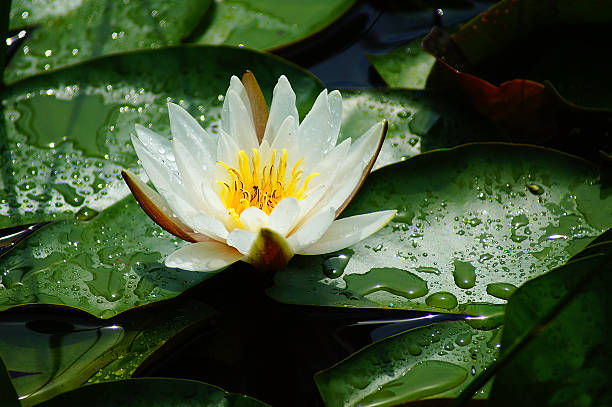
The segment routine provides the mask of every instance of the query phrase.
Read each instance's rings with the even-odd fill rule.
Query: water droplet
[[[351,274],[343,277],[347,284],[347,288],[362,295],[366,295],[378,291],[384,291],[410,299],[422,297],[428,293],[427,282],[416,275],[408,271],[396,268],[373,268],[363,274]]]
[[[98,214],[98,212],[86,206],[84,206],[77,212],[75,216],[77,220],[82,221],[87,221],[91,219]]]
[[[423,266],[419,266],[414,269],[418,272],[426,273],[430,273],[434,274],[439,275],[440,273],[439,269],[435,268],[436,267]]]
[[[515,216],[511,219],[511,224],[513,228],[517,229],[521,227],[526,226],[529,224],[529,220],[527,216],[524,214],[520,214]]]
[[[53,189],[60,193],[64,199],[66,203],[72,206],[77,207],[83,204],[85,198],[77,193],[74,187],[67,184],[61,183],[56,184],[52,184]]]
[[[331,278],[337,278],[342,275],[354,252],[352,249],[345,249],[339,254],[325,259],[322,265],[323,272],[326,277]]]
[[[516,289],[517,287],[509,283],[492,283],[487,285],[486,289],[487,293],[493,296],[498,298],[507,300]]]
[[[425,301],[427,305],[434,307],[445,309],[451,309],[457,306],[458,302],[456,296],[449,292],[436,292],[427,297]]]
[[[540,186],[535,184],[525,184],[528,189],[532,194],[537,195],[541,195],[545,192],[544,191],[543,187]]]
[[[453,275],[455,283],[457,286],[463,289],[466,289],[474,287],[476,279],[475,268],[471,263],[467,262],[463,262],[458,260],[454,260],[454,266]]]

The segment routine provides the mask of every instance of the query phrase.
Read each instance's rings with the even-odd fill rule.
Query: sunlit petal
[[[166,267],[178,268],[191,271],[208,272],[217,271],[234,263],[240,260],[244,257],[241,253],[231,247],[219,242],[199,242],[182,247],[168,256],[165,261]]]

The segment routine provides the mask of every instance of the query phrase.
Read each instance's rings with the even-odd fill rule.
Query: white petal
[[[190,222],[190,226],[192,226],[195,231],[210,237],[216,240],[222,241],[228,238],[228,232],[223,223],[219,220],[210,216],[201,213],[196,214]]]
[[[334,148],[330,153],[326,155],[324,159],[314,165],[314,170],[320,174],[312,179],[309,185],[309,188],[314,188],[322,184],[331,184],[329,183],[335,179],[325,175],[332,174],[336,174],[337,168],[342,166],[344,161],[347,159],[348,154],[351,144],[351,139],[347,138]]]
[[[223,221],[225,221],[225,219],[228,215],[228,212],[226,208],[218,195],[211,189],[202,184],[202,193],[210,215]]]
[[[168,256],[165,261],[166,267],[179,268],[185,270],[206,272],[215,271],[228,266],[237,261],[242,259],[243,255],[234,249],[222,243],[216,242],[199,242],[182,247]]]
[[[240,98],[246,109],[250,117],[252,117],[252,112],[248,95],[245,88],[241,81],[237,76],[233,75],[230,79],[230,84],[227,91],[225,96],[221,114],[222,120],[222,129],[226,132],[230,133],[229,124],[230,109],[229,102],[229,92],[232,91],[236,93]]]
[[[377,147],[384,133],[384,120],[373,126],[362,136],[357,141],[353,143],[345,160],[342,161],[334,174],[334,178],[331,182],[332,187],[326,192],[326,196],[321,200],[327,205],[331,205],[337,209],[343,206],[361,184],[366,175],[365,170],[376,154]],[[314,210],[318,210],[316,206]]]
[[[132,142],[136,153],[149,178],[159,192],[167,199],[167,196],[161,191],[171,191],[174,185],[178,185],[182,191],[182,184],[178,176],[166,162],[160,161],[159,157],[154,156],[149,149],[146,148],[138,138],[132,136]]]
[[[203,200],[200,184],[202,179],[208,179],[212,178],[211,175],[205,174],[202,173],[202,169],[198,164],[197,160],[182,142],[178,139],[173,139],[172,146],[180,176],[185,186],[185,190],[189,197],[189,201],[197,208],[201,209],[199,203]]]
[[[267,141],[271,145],[272,145],[277,136],[279,129],[287,117],[293,117],[296,126],[299,122],[299,118],[296,106],[296,96],[292,89],[290,84],[286,77],[283,74],[279,79],[273,91],[273,97],[263,140]]]
[[[165,199],[168,205],[174,214],[185,224],[194,230],[193,219],[199,212],[186,200],[179,194],[175,194],[173,190],[167,191],[163,189],[158,188],[158,190]]]
[[[197,158],[194,165],[199,168],[200,176],[210,178],[215,165],[217,148],[217,138],[209,135],[189,113],[181,107],[172,103],[168,103],[168,108],[172,133],[174,139],[179,141],[191,154],[191,156]]]
[[[249,207],[243,211],[240,215],[240,220],[246,229],[252,232],[258,232],[261,227],[267,226],[268,222],[268,215],[260,209],[256,207]]]
[[[135,129],[138,137],[136,139],[140,141],[141,146],[148,152],[150,156],[168,168],[170,172],[177,173],[177,170],[171,145],[169,140],[159,135],[153,131],[140,125],[136,124]],[[132,135],[132,142],[135,138]]]
[[[217,160],[223,162],[231,167],[235,168],[238,164],[238,154],[240,149],[237,144],[233,137],[224,131],[220,130],[219,140],[217,148]]]
[[[272,143],[271,148],[281,152],[283,148],[287,149],[289,157],[293,155],[293,150],[297,150],[297,137],[298,127],[297,122],[293,116],[288,116],[283,122],[280,126],[277,132],[277,136]],[[262,144],[265,142],[267,143],[267,141],[263,139]]]
[[[306,172],[310,172],[313,165],[320,161],[327,153],[333,149],[336,144],[338,134],[332,134],[331,121],[327,90],[324,89],[319,95],[310,111],[299,126],[298,135],[298,142],[299,148],[305,159],[305,168]]]
[[[360,241],[379,230],[392,220],[397,211],[393,210],[387,210],[349,217],[334,221],[324,235],[315,243],[309,247],[300,251],[299,254],[322,254],[336,251],[352,245]]]
[[[227,240],[227,244],[235,248],[244,255],[248,255],[257,235],[257,234],[244,229],[235,229],[228,235]]]
[[[238,146],[241,150],[249,151],[253,148],[257,148],[259,144],[256,135],[252,115],[247,109],[245,105],[239,96],[233,90],[229,90],[227,96],[229,107],[229,134],[235,139]]]
[[[289,236],[288,241],[293,251],[297,253],[313,244],[320,239],[333,222],[335,215],[335,209],[331,207],[328,207],[315,215],[301,226],[296,232]]]
[[[296,198],[292,197],[288,197],[281,200],[275,207],[271,213],[269,219],[269,228],[282,236],[286,236],[289,232],[297,220],[300,213],[300,204]]]
[[[342,96],[338,90],[334,90],[328,94],[328,101],[330,112],[330,134],[335,144],[337,140],[341,126],[342,118]]]

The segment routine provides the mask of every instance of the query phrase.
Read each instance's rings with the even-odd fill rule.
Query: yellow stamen
[[[230,216],[238,223],[240,214],[246,209],[252,206],[259,208],[266,214],[270,214],[279,201],[287,197],[294,197],[299,200],[305,198],[309,182],[320,173],[311,173],[301,182],[303,173],[301,169],[304,159],[300,159],[294,166],[289,177],[287,173],[287,152],[284,148],[276,165],[276,149],[272,150],[271,158],[267,165],[261,166],[260,151],[253,148],[250,160],[245,151],[240,150],[238,154],[238,169],[231,167],[223,162],[217,161],[219,165],[225,169],[230,176],[231,182],[227,183],[221,181],[217,181],[221,186],[220,197]]]

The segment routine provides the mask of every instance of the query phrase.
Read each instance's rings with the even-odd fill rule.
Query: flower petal
[[[249,117],[252,117],[252,113],[249,100],[248,95],[245,88],[240,79],[237,76],[233,75],[230,79],[230,84],[226,93],[221,113],[222,123],[221,122],[222,128],[225,132],[230,133],[229,123],[230,111],[229,100],[228,96],[230,90],[234,92],[240,97],[248,112]]]
[[[242,84],[243,84],[247,94],[251,108],[254,125],[258,141],[261,142],[263,138],[269,113],[268,112],[268,108],[260,87],[253,73],[247,70],[242,77]]]
[[[256,207],[249,207],[243,211],[240,215],[240,222],[244,225],[246,229],[252,232],[258,232],[262,227],[267,226],[268,222],[268,215],[260,209]]]
[[[138,203],[147,215],[156,223],[168,232],[184,240],[191,242],[204,241],[209,240],[209,238],[194,231],[180,220],[176,216],[169,207],[161,195],[155,191],[131,172],[122,169],[122,175],[125,181]]]
[[[199,242],[182,247],[168,256],[165,261],[166,267],[179,268],[184,270],[206,272],[217,271],[232,264],[237,261],[242,259],[243,255],[234,249],[222,243],[216,242]]]
[[[320,161],[328,152],[332,150],[336,143],[337,137],[333,137],[330,130],[330,114],[327,91],[325,88],[317,98],[313,106],[300,125],[298,131],[298,146],[305,159],[305,172],[312,172],[313,165]]]
[[[225,241],[228,237],[228,232],[223,223],[217,219],[206,215],[202,213],[198,213],[191,219],[190,224],[193,226],[194,230],[209,237],[219,241]]]
[[[297,220],[300,213],[300,204],[296,198],[292,197],[288,197],[281,200],[272,211],[269,217],[269,229],[270,229],[283,236],[287,235]]]
[[[365,180],[375,162],[383,143],[387,128],[387,121],[383,120],[372,127],[352,145],[347,157],[336,171],[332,186],[323,200],[328,205],[336,207],[336,217],[343,211],[350,201],[355,195]]]
[[[256,136],[254,125],[250,111],[245,105],[239,96],[232,90],[228,90],[227,97],[229,109],[229,115],[228,119],[229,133],[235,140],[240,149],[248,151],[259,146],[259,143]]]
[[[296,106],[296,97],[287,78],[283,74],[279,79],[273,91],[273,96],[263,140],[267,141],[269,145],[273,145],[274,141],[278,134],[279,129],[287,117],[293,117],[295,124],[299,123],[299,118]]]
[[[177,173],[176,166],[172,152],[170,141],[164,137],[161,136],[155,132],[136,123],[135,128],[138,139],[141,143],[141,146],[147,150],[152,157],[154,157],[164,165],[168,167],[169,171]],[[135,140],[133,136],[131,140]]]
[[[138,138],[132,136],[132,142],[136,153],[149,178],[158,191],[167,199],[168,197],[162,192],[163,190],[168,191],[178,188],[182,191],[183,187],[182,182],[178,175],[178,171],[175,172],[176,166],[174,168],[154,154],[147,148],[143,144]],[[172,154],[169,144],[168,146],[171,155]]]
[[[235,248],[239,251],[245,255],[248,255],[255,240],[257,234],[244,229],[235,229],[231,232],[230,232],[227,238],[227,244]]]
[[[342,121],[342,96],[338,90],[334,90],[328,94],[328,101],[330,113],[330,135],[334,141],[334,145],[337,141]]]
[[[395,210],[387,210],[349,217],[334,221],[321,238],[312,245],[297,253],[309,255],[329,253],[348,247],[360,241],[379,230],[392,220],[397,211]]]
[[[174,139],[179,141],[182,145],[186,147],[186,151],[191,152],[190,157],[198,157],[193,166],[199,169],[200,175],[210,179],[214,169],[216,159],[217,145],[217,138],[209,135],[191,115],[181,107],[172,103],[168,103],[168,109],[172,134]],[[180,157],[176,157],[177,161]]]
[[[327,208],[318,213],[311,218],[292,234],[289,236],[288,241],[290,246],[296,254],[297,253],[310,246],[320,239],[332,223],[335,217],[335,210],[332,206]]]

